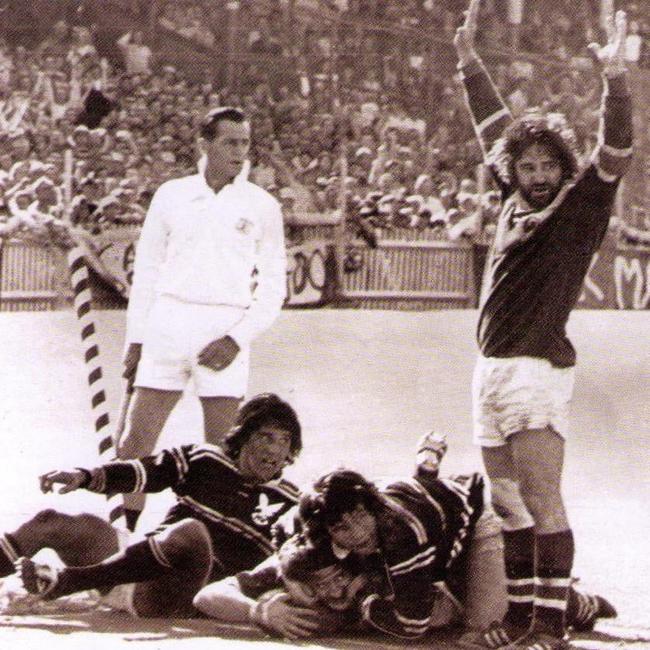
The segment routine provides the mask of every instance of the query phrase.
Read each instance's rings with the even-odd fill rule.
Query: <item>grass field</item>
[[[344,465],[379,478],[411,472],[415,440],[432,426],[448,433],[450,448],[444,467],[449,472],[480,468],[479,453],[470,443],[470,380],[476,350],[473,338],[474,311],[407,313],[328,311],[285,311],[276,325],[255,344],[250,394],[271,389],[294,404],[304,425],[304,453],[287,475],[303,486],[323,471]],[[606,594],[619,608],[619,618],[596,629],[598,633],[576,640],[576,646],[587,649],[650,648],[650,416],[650,312],[580,312],[575,313],[569,327],[579,358],[572,424],[574,430],[568,445],[564,489],[577,544],[575,572],[585,587]],[[36,476],[55,467],[92,466],[97,462],[97,448],[77,326],[72,312],[0,313],[0,378],[3,396],[0,407],[3,454],[0,476],[0,531],[7,531],[45,506],[73,513],[84,510],[105,513],[104,498],[89,494],[42,496],[38,491]],[[120,615],[70,613],[0,617],[0,647],[5,648],[155,648],[288,647],[250,631],[219,627],[210,622],[132,621]],[[123,312],[100,312],[97,318],[111,417],[115,416],[120,396],[119,362],[123,342]],[[201,419],[195,397],[190,394],[182,401],[162,435],[160,446],[200,440]],[[379,639],[346,638],[325,640],[305,646],[315,648],[402,647]],[[171,502],[166,496],[151,498],[141,528],[155,525]],[[451,647],[443,640],[426,640],[414,647]]]

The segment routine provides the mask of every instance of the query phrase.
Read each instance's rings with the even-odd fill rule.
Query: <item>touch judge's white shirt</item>
[[[127,317],[126,343],[143,342],[147,316],[156,297],[166,295],[187,303],[236,307],[242,309],[242,319],[227,333],[240,344],[246,344],[271,325],[280,312],[286,293],[286,258],[281,208],[275,198],[258,186],[248,181],[246,169],[232,182],[216,193],[209,187],[202,172],[203,165],[199,164],[200,173],[166,182],[156,192],[149,207],[137,246]]]

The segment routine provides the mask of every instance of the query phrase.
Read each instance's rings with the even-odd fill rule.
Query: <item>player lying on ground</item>
[[[463,26],[456,32],[455,43],[469,109],[485,158],[502,195],[502,207],[488,264],[477,329],[480,354],[475,370],[473,389],[475,442],[481,446],[484,464],[491,483],[494,508],[504,519],[505,561],[509,599],[505,620],[465,641],[479,648],[498,648],[516,643],[516,647],[531,650],[559,650],[566,647],[566,613],[574,554],[574,541],[561,490],[569,406],[573,389],[576,353],[566,334],[567,320],[578,299],[588,268],[606,233],[620,179],[630,164],[632,140],[631,98],[627,88],[625,69],[626,13],[608,16],[607,44],[589,46],[605,80],[598,144],[584,169],[578,162],[575,135],[562,115],[528,111],[514,121],[495,88],[474,47],[480,0],[472,0]]]
[[[88,528],[89,516],[72,518],[46,510],[21,528],[0,538],[0,574],[12,573],[14,559],[26,590],[50,599],[89,589],[107,589],[116,585],[135,583],[125,607],[141,617],[167,616],[184,617],[197,615],[191,601],[197,591],[208,582],[256,566],[273,552],[271,533],[273,524],[298,501],[298,492],[295,486],[281,478],[282,469],[295,458],[301,449],[301,427],[292,407],[274,394],[263,394],[252,399],[241,407],[234,427],[221,447],[209,445],[188,445],[138,460],[112,462],[92,470],[55,471],[41,477],[41,489],[47,493],[57,484],[63,485],[59,492],[66,493],[81,488],[100,493],[131,492],[157,492],[171,487],[178,499],[160,526],[142,541],[107,559],[101,557],[117,550],[117,532],[106,524],[98,525],[94,533]],[[54,548],[69,566],[61,570],[38,564],[24,556],[34,554],[42,544]],[[79,539],[68,537],[72,531]]]
[[[377,629],[394,636],[410,639],[455,622],[477,628],[506,610],[502,545],[493,543],[500,536],[500,527],[491,521],[492,513],[483,511],[482,479],[478,475],[462,478],[437,479],[440,446],[425,437],[420,445],[416,476],[379,490],[357,473],[341,469],[318,480],[313,493],[303,496],[300,509],[303,532],[289,539],[276,554],[254,569],[203,587],[194,600],[196,607],[208,615],[229,622],[251,622],[290,640],[321,635],[351,625]],[[572,590],[568,617],[572,625],[588,630],[604,612],[597,604],[605,601]]]

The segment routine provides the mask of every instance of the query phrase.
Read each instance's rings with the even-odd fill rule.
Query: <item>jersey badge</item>
[[[282,503],[269,503],[269,497],[263,493],[260,495],[258,504],[253,511],[252,515],[252,519],[255,524],[262,527],[268,525],[272,519],[282,508],[286,504]]]
[[[237,231],[244,235],[248,235],[252,230],[253,226],[253,222],[247,219],[242,217],[238,221],[235,227]]]

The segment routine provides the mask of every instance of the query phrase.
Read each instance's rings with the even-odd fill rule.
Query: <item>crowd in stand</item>
[[[153,191],[163,181],[195,170],[195,126],[207,109],[217,105],[240,105],[251,115],[253,127],[252,174],[255,181],[278,195],[288,219],[308,211],[336,216],[344,204],[352,228],[400,227],[427,230],[442,238],[478,237],[494,228],[499,196],[484,180],[477,165],[481,159],[455,78],[448,69],[433,70],[431,55],[415,35],[409,42],[396,32],[364,31],[355,23],[361,17],[376,24],[433,31],[442,43],[450,39],[464,3],[428,0],[394,3],[372,0],[289,3],[294,15],[287,15],[287,2],[208,3],[194,0],[155,3],[157,24],[205,47],[222,48],[230,28],[246,51],[235,76],[225,85],[221,74],[199,80],[156,60],[154,40],[135,27],[115,40],[121,59],[110,62],[98,53],[92,28],[59,21],[44,41],[30,49],[0,41],[0,154],[1,232],[35,231],[46,238],[62,230],[66,197],[73,225],[95,233],[117,224],[140,224]],[[585,154],[592,149],[600,82],[582,56],[584,43],[569,39],[570,49],[556,53],[570,63],[548,65],[520,56],[494,61],[494,76],[515,114],[535,105],[564,112],[576,128]],[[570,16],[593,22],[594,39],[598,36],[596,2],[549,2],[558,31],[586,32],[566,19]],[[547,29],[533,29],[539,17],[534,7],[518,37],[521,45],[548,57],[556,37]],[[498,33],[500,3],[486,2],[483,10],[496,19],[482,37],[496,50],[505,43]],[[645,30],[649,22],[648,10],[628,3],[633,19]],[[313,17],[342,16],[336,43],[329,23]],[[272,57],[288,57],[298,65],[278,73]],[[66,187],[66,151],[70,151],[70,184]]]

